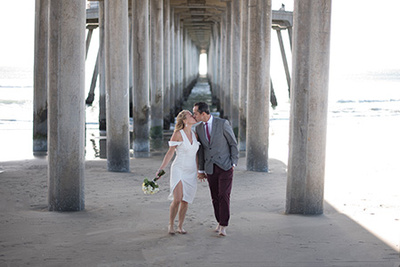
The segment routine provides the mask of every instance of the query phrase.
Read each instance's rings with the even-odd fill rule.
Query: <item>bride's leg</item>
[[[187,212],[188,206],[188,202],[184,201],[181,201],[181,202],[179,211],[178,232],[182,234],[186,234],[186,231],[181,227],[183,227],[183,223]]]
[[[172,201],[170,206],[170,210],[169,227],[168,232],[171,234],[175,233],[174,226],[174,222],[179,209],[180,204],[183,196],[182,182],[179,182],[174,189],[173,195],[174,197],[173,201]]]

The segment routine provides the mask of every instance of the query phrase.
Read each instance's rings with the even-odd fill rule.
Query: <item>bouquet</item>
[[[142,185],[142,189],[145,195],[146,194],[154,194],[158,192],[159,190],[159,186],[156,182],[161,176],[165,174],[165,172],[166,171],[162,170],[157,174],[157,177],[152,180],[147,180],[149,179],[145,178]]]

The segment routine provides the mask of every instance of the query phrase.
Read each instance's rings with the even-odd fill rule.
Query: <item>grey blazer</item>
[[[230,169],[234,164],[236,165],[238,161],[238,151],[237,142],[231,126],[230,125],[229,121],[224,119],[213,117],[211,136],[211,142],[209,142],[205,134],[204,123],[201,123],[195,127],[201,145],[198,152],[198,166],[200,171],[204,171],[208,174],[213,174],[213,164],[217,165],[222,169],[226,171]]]

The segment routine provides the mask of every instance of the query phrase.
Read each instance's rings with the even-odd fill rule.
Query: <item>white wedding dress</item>
[[[183,200],[189,203],[193,202],[196,192],[197,188],[197,170],[196,155],[199,148],[199,143],[196,138],[195,134],[193,130],[191,131],[192,135],[192,143],[191,143],[183,130],[180,130],[183,140],[183,142],[169,141],[169,146],[176,146],[176,156],[171,166],[170,183],[170,194],[168,199],[173,200],[173,192],[177,184],[182,180],[183,190]]]

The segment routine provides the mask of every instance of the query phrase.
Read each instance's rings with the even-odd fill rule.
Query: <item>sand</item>
[[[269,173],[263,173],[246,171],[246,160],[243,152],[235,172],[231,201],[231,219],[227,237],[220,237],[212,231],[216,227],[207,184],[200,182],[194,204],[190,205],[184,227],[188,234],[171,236],[167,234],[169,203],[169,178],[163,177],[159,182],[161,189],[156,195],[144,195],[140,188],[144,177],[151,178],[161,163],[162,154],[155,155],[150,158],[131,158],[131,173],[108,173],[106,160],[91,160],[86,162],[85,179],[85,210],[80,212],[47,212],[47,162],[45,158],[0,162],[0,266],[283,266],[323,267],[328,266],[400,266],[399,242],[400,238],[400,198],[398,192],[398,174],[391,161],[382,166],[371,142],[369,157],[360,151],[361,162],[356,161],[333,140],[341,134],[353,139],[352,132],[343,132],[344,126],[372,130],[372,125],[364,123],[355,125],[333,120],[328,134],[325,213],[319,216],[285,215],[287,139],[287,122],[275,121],[271,125]],[[352,141],[346,139],[343,145],[349,149],[349,145],[360,146],[363,140]],[[400,136],[395,132],[389,134]]]

